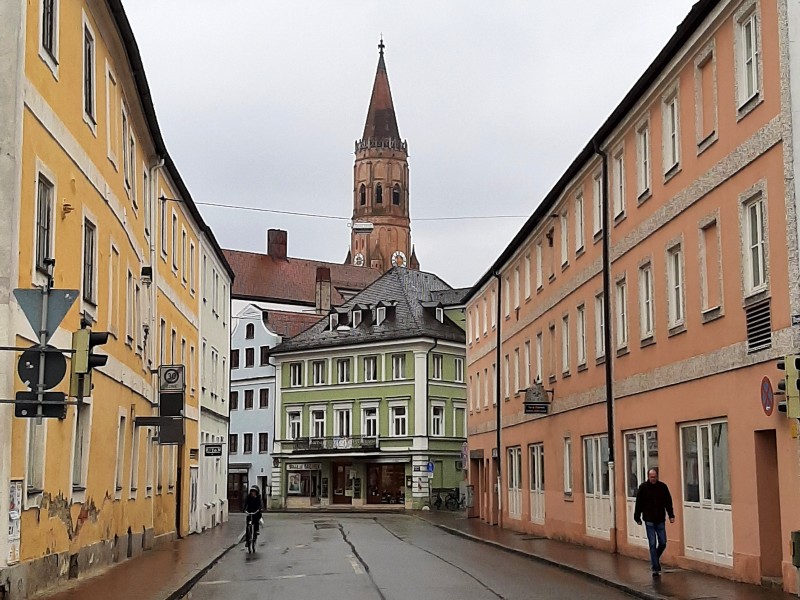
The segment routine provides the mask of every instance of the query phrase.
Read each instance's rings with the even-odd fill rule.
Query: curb
[[[179,588],[167,596],[164,600],[179,600],[188,594],[198,581],[208,573],[225,555],[239,544],[244,538],[243,534],[237,541],[222,550],[220,554],[213,559],[204,567],[197,572]]]
[[[457,536],[481,543],[558,568],[564,571],[580,575],[644,600],[668,600],[667,596],[649,592],[631,586],[622,582],[608,579],[594,573],[538,555],[534,554],[496,542],[488,540],[452,527],[442,524],[430,521],[418,515],[413,516],[425,522]]]

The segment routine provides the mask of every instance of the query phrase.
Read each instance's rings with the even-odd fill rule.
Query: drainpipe
[[[497,290],[496,317],[497,326],[496,331],[496,356],[495,379],[496,417],[496,437],[497,459],[497,481],[498,525],[501,529],[503,525],[501,483],[502,479],[501,472],[501,461],[502,457],[501,446],[501,408],[502,404],[501,397],[500,375],[501,371],[501,316],[502,294],[501,276],[499,271],[495,271],[494,275],[497,281]]]
[[[612,360],[613,354],[611,328],[611,303],[610,244],[609,235],[610,231],[608,189],[609,185],[608,170],[608,155],[600,147],[599,141],[595,139],[593,143],[595,152],[602,158],[602,191],[601,198],[603,231],[602,242],[603,305],[605,359],[604,363],[605,373],[605,385],[608,446],[609,494],[611,507],[612,553],[616,553],[618,549],[617,538],[617,515],[615,485],[615,438],[614,415],[613,375]]]

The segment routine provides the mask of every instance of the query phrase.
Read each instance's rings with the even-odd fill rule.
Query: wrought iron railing
[[[379,449],[379,440],[377,437],[361,436],[333,436],[331,437],[303,437],[292,440],[283,440],[281,444],[289,450],[296,451],[308,451],[347,452],[356,450],[369,451]]]

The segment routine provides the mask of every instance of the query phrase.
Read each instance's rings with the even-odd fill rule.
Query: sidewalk
[[[233,514],[228,522],[213,529],[162,545],[135,558],[124,561],[96,575],[77,580],[48,594],[37,596],[37,600],[81,600],[112,597],[116,600],[178,600],[233,546],[241,539],[245,525],[243,515]]]
[[[699,598],[726,600],[788,600],[796,596],[777,590],[773,590],[690,571],[679,569],[667,568],[658,579],[651,576],[648,562],[618,554],[612,554],[591,548],[523,534],[489,525],[475,518],[468,519],[460,512],[440,511],[413,511],[415,516],[456,535],[491,545],[553,565],[568,571],[579,573],[645,600],[694,600]]]

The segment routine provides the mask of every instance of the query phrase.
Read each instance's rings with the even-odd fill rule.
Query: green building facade
[[[416,509],[428,503],[437,489],[457,488],[465,478],[463,453],[466,441],[465,337],[460,314],[447,308],[460,294],[434,275],[396,266],[344,305],[335,308],[317,324],[274,349],[272,354],[277,370],[277,387],[271,504],[272,508],[295,508],[334,504],[359,506],[397,504]]]

